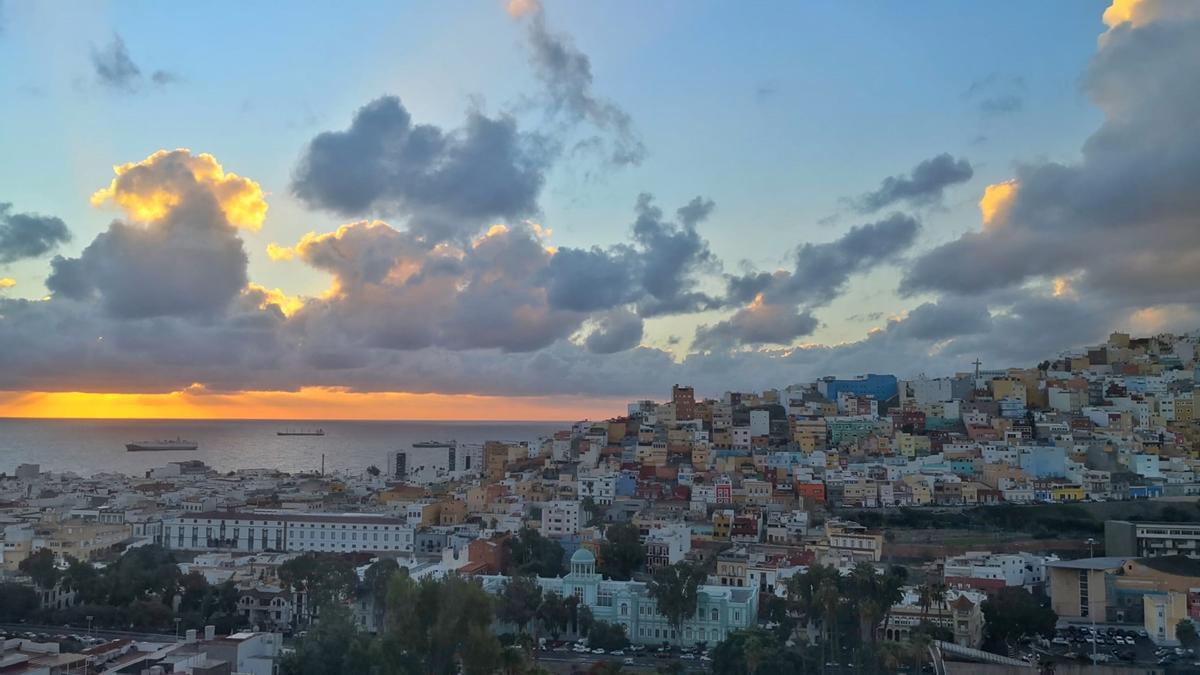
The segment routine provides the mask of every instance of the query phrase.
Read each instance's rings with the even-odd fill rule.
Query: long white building
[[[306,513],[269,510],[190,513],[165,520],[163,526],[163,545],[169,549],[196,551],[237,551],[322,552],[338,553],[359,552],[412,552],[414,542],[414,530],[402,519],[383,514],[347,513]]]

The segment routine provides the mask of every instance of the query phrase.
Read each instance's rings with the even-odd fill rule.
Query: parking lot
[[[1159,647],[1150,640],[1144,630],[1130,627],[1097,625],[1094,629],[1089,625],[1068,625],[1057,628],[1054,638],[1039,640],[1035,646],[1041,660],[1053,660],[1150,665],[1183,667],[1198,664],[1194,650],[1179,647]]]
[[[589,649],[583,644],[571,642],[549,642],[538,651],[538,661],[543,662],[560,662],[581,665],[588,665],[599,662],[615,662],[632,671],[645,670],[654,671],[660,666],[673,661],[680,663],[687,672],[706,672],[710,670],[711,660],[706,650],[689,650],[676,647],[662,647],[658,648],[632,645],[624,649],[609,651],[601,649]]]

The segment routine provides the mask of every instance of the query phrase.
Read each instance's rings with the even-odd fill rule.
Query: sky
[[[1200,237],[1195,180],[1200,174],[1200,4],[1185,0],[854,3],[578,2],[499,0],[453,3],[50,3],[0,1],[0,416],[562,419],[615,415],[625,399],[664,395],[675,382],[692,383],[701,395],[787,386],[827,375],[891,372],[903,377],[954,373],[978,358],[991,367],[1026,366],[1122,330],[1139,334],[1196,329]]]

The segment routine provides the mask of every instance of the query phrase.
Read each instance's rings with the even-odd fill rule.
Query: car
[[[706,654],[702,654],[699,659],[704,662],[710,662],[711,658]]]
[[[593,654],[602,655],[606,653],[606,651],[602,648],[596,648],[591,650],[592,655]]]
[[[693,660],[696,658],[693,654],[689,653],[683,653],[680,658],[686,660]]]
[[[623,660],[623,664],[626,665],[630,666],[634,665],[634,660],[632,657],[628,657]]]
[[[1056,637],[1051,640],[1052,644],[1060,645],[1064,645],[1064,646],[1069,644],[1069,640],[1064,637]]]

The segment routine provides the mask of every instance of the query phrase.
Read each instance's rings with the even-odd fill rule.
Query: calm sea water
[[[44,471],[72,471],[84,476],[102,472],[117,472],[140,475],[150,468],[185,459],[198,459],[221,471],[245,468],[275,468],[287,471],[318,470],[324,453],[326,471],[344,470],[358,473],[373,464],[384,469],[388,451],[406,449],[414,442],[433,440],[455,440],[461,443],[481,443],[487,440],[532,441],[570,425],[565,422],[296,421],[190,420],[54,420],[0,419],[0,472],[12,472],[20,463],[38,463]],[[199,450],[178,452],[127,452],[124,446],[127,442],[178,438],[199,442]],[[326,436],[277,436],[278,430],[321,427]]]

